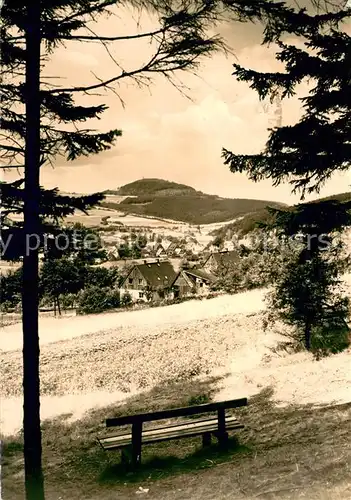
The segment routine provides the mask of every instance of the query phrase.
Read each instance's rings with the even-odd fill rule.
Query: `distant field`
[[[113,194],[106,194],[105,197],[106,195],[105,201],[110,202],[116,203],[120,203],[126,199],[127,198],[132,196],[121,195]]]
[[[88,216],[80,212],[76,212],[74,215],[66,217],[65,221],[69,223],[81,223],[87,226],[96,226],[100,225],[103,217],[111,216],[115,212],[102,208],[95,208],[90,210]]]
[[[127,226],[132,226],[155,227],[172,227],[175,225],[180,225],[182,222],[174,221],[170,221],[153,217],[145,217],[137,215],[131,214],[127,214],[123,215],[123,213],[119,212],[118,215],[112,215],[110,219],[110,223],[120,222]]]
[[[65,218],[66,222],[71,223],[81,223],[89,227],[96,226],[100,226],[101,222],[104,217],[109,217],[108,222],[111,224],[116,224],[120,223],[125,226],[158,228],[162,227],[169,228],[186,225],[186,224],[176,220],[168,220],[165,218],[159,218],[150,216],[144,217],[142,215],[125,213],[119,209],[120,205],[116,203],[112,203],[115,208],[106,208],[94,209],[89,212],[89,215],[85,215],[81,213],[77,213],[71,216]]]

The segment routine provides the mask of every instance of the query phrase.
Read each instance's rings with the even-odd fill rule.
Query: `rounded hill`
[[[244,199],[232,199],[204,193],[186,185],[154,178],[141,179],[125,185],[114,191],[109,190],[104,193],[110,195],[124,196],[125,198],[117,203],[111,199],[101,203],[104,207],[139,216],[173,220],[193,224],[209,224],[229,221],[237,217],[264,209],[267,205],[275,207],[283,206],[283,203],[271,202],[266,200]]]
[[[119,188],[115,193],[119,195],[141,196],[146,195],[163,196],[167,196],[196,193],[195,189],[189,186],[165,180],[154,178],[145,178],[129,183]]]

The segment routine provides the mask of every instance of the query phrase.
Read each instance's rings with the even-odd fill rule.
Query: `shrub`
[[[49,295],[45,295],[40,298],[39,307],[42,308],[49,308],[53,307],[53,297]]]
[[[196,406],[198,405],[210,403],[212,400],[209,394],[201,394],[199,395],[190,397],[188,401],[188,406]]]
[[[0,275],[0,289],[1,293],[0,296],[1,300],[1,304],[7,303],[6,307],[16,307],[21,301],[22,275],[22,268],[9,272],[6,276]]]
[[[313,329],[313,334],[311,340],[311,349],[312,351],[318,359],[329,354],[333,354],[341,352],[349,347],[350,343],[350,330],[346,322],[339,318],[335,317],[324,321],[322,325],[318,326]]]
[[[121,300],[121,305],[124,307],[128,306],[132,304],[132,298],[130,293],[128,292],[126,292],[122,295]]]
[[[77,300],[77,295],[75,294],[69,293],[61,296],[60,301],[61,306],[63,310],[74,308],[76,304]]]
[[[4,313],[11,312],[14,310],[14,304],[10,301],[5,301],[0,303],[0,312]]]
[[[78,305],[77,314],[90,314],[103,312],[103,311],[120,307],[120,294],[118,290],[112,290],[108,288],[102,288],[95,286],[90,286],[81,293],[79,298]]]

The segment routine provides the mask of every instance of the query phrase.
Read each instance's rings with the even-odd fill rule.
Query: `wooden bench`
[[[226,410],[241,407],[247,405],[247,397],[234,400],[193,406],[125,416],[106,419],[106,428],[132,425],[131,432],[123,433],[98,439],[99,444],[105,451],[118,449],[122,449],[122,461],[127,459],[127,449],[131,448],[131,458],[133,466],[138,466],[141,461],[141,450],[142,444],[147,444],[202,435],[203,439],[203,446],[211,445],[211,436],[215,435],[220,445],[226,445],[228,440],[228,431],[241,429],[245,426],[240,424],[234,416],[226,416]],[[143,429],[143,423],[182,417],[187,417],[217,412],[217,416],[208,416],[199,420],[188,419],[182,422],[172,423],[167,423],[157,428]]]

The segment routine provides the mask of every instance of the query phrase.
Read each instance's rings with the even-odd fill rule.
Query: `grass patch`
[[[211,379],[206,382],[194,381],[164,385],[142,395],[130,398],[125,404],[92,411],[81,421],[70,423],[66,417],[43,423],[43,457],[47,500],[70,499],[109,500],[134,498],[139,487],[150,488],[148,498],[160,500],[192,498],[198,499],[274,498],[343,499],[350,498],[350,476],[351,450],[349,439],[351,431],[351,404],[317,407],[312,405],[279,407],[272,400],[272,390],[265,390],[249,400],[249,406],[237,410],[238,419],[245,424],[246,428],[236,433],[227,451],[220,450],[215,444],[206,449],[201,449],[201,437],[144,446],[142,450],[142,467],[135,473],[120,463],[120,451],[105,453],[95,442],[95,438],[112,432],[105,429],[104,421],[108,417],[180,406],[211,399],[220,379]],[[21,436],[5,439],[3,450],[3,489],[4,499],[10,498],[16,500],[23,497],[23,465]],[[329,496],[322,496],[327,490]]]
[[[234,454],[241,454],[250,452],[248,448],[239,444],[235,436],[229,440],[228,447],[225,451],[215,444],[206,449],[200,448],[200,438],[178,440],[174,440],[171,445],[169,442],[159,443],[153,446],[145,446],[143,450],[143,460],[142,467],[137,471],[133,471],[126,465],[119,463],[115,463],[105,468],[98,478],[100,484],[116,484],[149,482],[171,477],[180,474],[185,474],[209,468],[232,459]]]
[[[212,400],[212,398],[210,394],[206,393],[202,394],[200,394],[195,396],[191,396],[188,401],[188,406],[193,406],[210,403]]]

